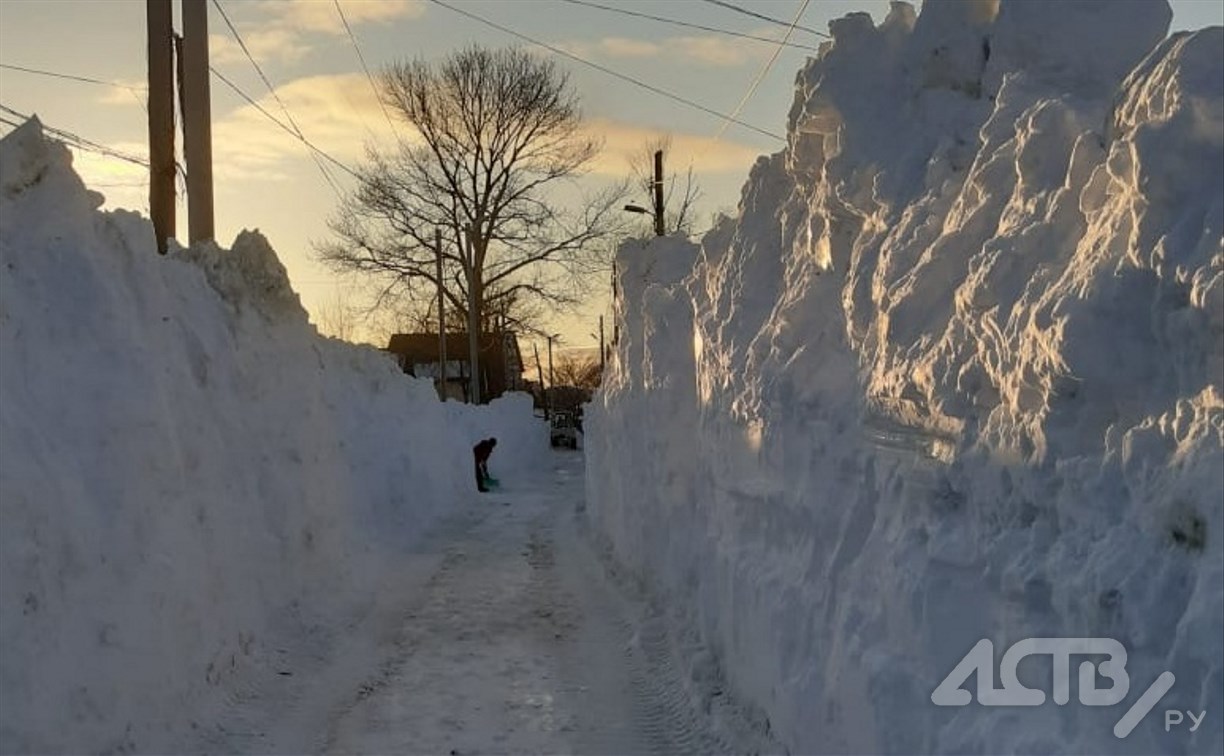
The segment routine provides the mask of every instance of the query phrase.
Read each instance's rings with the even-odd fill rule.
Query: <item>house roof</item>
[[[437,361],[439,357],[439,339],[437,333],[401,333],[391,335],[387,351],[405,356],[417,362],[426,362]],[[515,334],[509,332],[501,333],[486,332],[481,334],[480,352],[493,356],[502,356],[504,346],[508,343],[510,347],[509,355],[521,360]],[[469,354],[468,334],[464,332],[448,332],[446,336],[446,351],[448,361],[467,361]],[[509,337],[504,342],[503,337]]]

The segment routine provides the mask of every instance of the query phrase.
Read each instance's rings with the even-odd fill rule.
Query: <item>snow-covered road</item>
[[[338,634],[295,618],[294,642],[281,649],[282,672],[238,697],[206,736],[207,749],[269,753],[700,753],[777,749],[722,696],[716,677],[708,674],[693,682],[691,648],[685,662],[661,614],[624,581],[615,580],[588,540],[583,512],[582,454],[557,453],[550,469],[528,484],[512,486],[467,503],[415,551],[401,573],[388,576],[378,605]]]

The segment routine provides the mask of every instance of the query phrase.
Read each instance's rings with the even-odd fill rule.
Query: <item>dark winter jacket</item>
[[[487,462],[492,453],[496,442],[491,439],[486,439],[481,441],[473,447],[474,455],[477,463],[480,464]]]

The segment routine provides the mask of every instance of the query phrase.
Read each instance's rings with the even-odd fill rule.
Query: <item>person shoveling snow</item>
[[[477,443],[473,448],[475,467],[475,476],[479,492],[488,492],[490,488],[498,485],[499,481],[491,477],[488,471],[487,463],[498,441],[494,436]]]

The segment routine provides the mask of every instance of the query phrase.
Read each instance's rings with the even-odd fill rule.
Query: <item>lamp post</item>
[[[628,204],[623,207],[623,211],[639,214],[650,215],[654,216],[656,236],[664,236],[662,219],[649,209],[636,204]]]
[[[657,236],[665,235],[664,219],[663,150],[657,150],[654,154],[654,177],[652,185],[653,190],[655,231]]]
[[[656,236],[665,236],[664,199],[663,150],[657,150],[654,154],[654,166],[653,177],[648,186],[652,194],[653,210],[634,204],[627,204],[622,208],[628,212],[653,215],[654,227]]]

